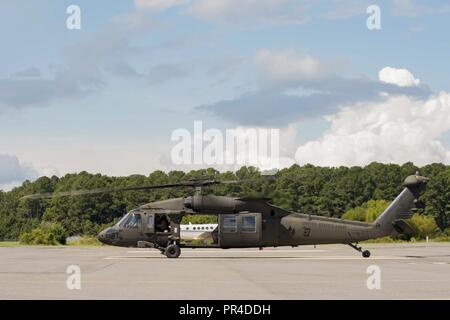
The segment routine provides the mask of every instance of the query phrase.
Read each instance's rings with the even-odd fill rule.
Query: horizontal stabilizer
[[[394,228],[398,233],[410,236],[414,234],[415,232],[411,225],[406,222],[407,221],[400,219],[398,219],[392,222]]]

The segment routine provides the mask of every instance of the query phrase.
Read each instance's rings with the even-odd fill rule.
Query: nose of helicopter
[[[97,238],[100,242],[105,243],[106,243],[106,233],[107,229],[106,229],[102,231],[97,235]]]
[[[116,231],[114,228],[110,227],[106,229],[105,229],[102,231],[97,235],[97,239],[101,242],[105,244],[109,244],[113,240],[116,233]]]

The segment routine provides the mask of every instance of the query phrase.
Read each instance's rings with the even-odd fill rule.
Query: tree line
[[[431,164],[420,168],[411,163],[400,165],[392,164],[372,163],[363,167],[321,167],[310,165],[294,165],[278,172],[275,180],[250,181],[234,185],[220,185],[204,188],[204,192],[218,195],[268,197],[273,204],[291,211],[334,217],[361,220],[368,216],[373,218],[373,213],[368,208],[392,201],[402,190],[405,177],[418,171],[431,179],[426,190],[417,202],[417,214],[432,218],[439,229],[444,231],[450,227],[450,167],[442,164]],[[26,195],[45,192],[58,192],[109,187],[125,187],[141,185],[164,184],[205,177],[227,180],[246,179],[258,179],[262,173],[254,167],[243,167],[235,172],[219,172],[213,169],[194,170],[189,172],[177,171],[155,171],[148,175],[133,175],[125,177],[114,177],[84,172],[57,177],[42,177],[32,182],[27,180],[20,186],[8,192],[0,192],[0,239],[18,239],[21,234],[28,233],[44,224],[56,224],[62,227],[66,235],[95,235],[103,228],[114,223],[128,211],[145,203],[177,197],[192,195],[194,190],[187,188],[176,188],[145,191],[132,191],[36,200],[19,200]],[[191,222],[205,221],[203,217],[191,216]]]

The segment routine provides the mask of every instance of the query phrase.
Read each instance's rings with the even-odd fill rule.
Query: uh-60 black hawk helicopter
[[[330,244],[336,243],[349,245],[361,253],[367,259],[371,253],[358,246],[358,242],[400,233],[405,235],[414,231],[405,220],[411,217],[416,200],[430,178],[415,174],[407,177],[404,182],[404,189],[378,218],[372,223],[366,223],[306,214],[290,212],[270,204],[267,198],[228,197],[202,194],[201,187],[222,184],[233,184],[245,182],[247,180],[233,181],[222,181],[214,179],[184,181],[180,183],[105,189],[81,190],[66,192],[29,195],[24,198],[34,199],[114,192],[146,190],[179,187],[196,187],[196,193],[190,196],[149,203],[130,211],[115,225],[100,232],[98,239],[103,243],[113,246],[151,248],[158,249],[169,258],[178,258],[182,248],[260,248],[267,247]],[[206,214],[218,216],[218,226],[212,233],[212,243],[196,244],[185,242],[180,237],[180,224],[184,215]]]

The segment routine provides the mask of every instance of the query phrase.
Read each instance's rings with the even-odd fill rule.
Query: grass
[[[82,236],[81,238],[71,241],[67,242],[67,245],[72,246],[100,246],[104,245],[96,238],[91,236]]]
[[[20,242],[18,241],[0,241],[0,247],[12,247],[21,246]]]
[[[102,245],[104,244],[97,240],[97,238],[89,236],[84,236],[80,238],[72,241],[68,241],[66,245],[69,246],[104,246]],[[3,247],[15,247],[28,246],[32,246],[36,244],[28,244],[22,243],[19,241],[0,241],[0,248]],[[37,244],[35,245],[42,246],[50,246],[52,245],[41,244]],[[59,244],[55,246],[62,246],[64,245]]]
[[[71,241],[70,241],[65,245],[70,246],[102,246],[103,244],[94,237],[86,236],[84,236],[79,239]],[[33,246],[33,244],[25,244],[18,241],[0,241],[0,247],[10,247],[29,246]],[[39,244],[39,246],[49,246],[51,245]],[[59,246],[61,245],[56,245]]]
[[[421,239],[411,238],[409,241],[400,239],[396,239],[389,237],[382,237],[384,238],[373,239],[360,242],[363,243],[409,243],[426,242],[426,239]],[[450,236],[442,235],[440,236],[430,237],[428,242],[450,242]]]
[[[439,236],[435,238],[431,239],[431,241],[438,242],[450,242],[450,236],[446,235],[441,235],[443,236]]]

